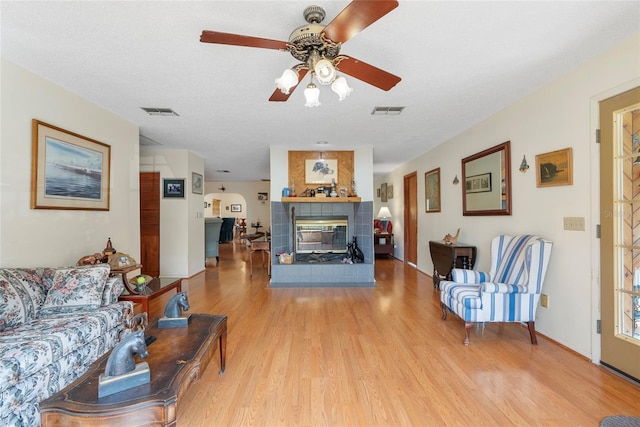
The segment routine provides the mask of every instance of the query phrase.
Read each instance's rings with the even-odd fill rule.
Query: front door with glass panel
[[[601,294],[602,336],[601,362],[636,379],[640,379],[640,157],[640,87],[600,102],[601,164]]]

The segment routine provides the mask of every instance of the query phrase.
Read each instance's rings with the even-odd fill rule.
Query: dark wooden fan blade
[[[287,50],[287,42],[262,38],[212,31],[204,30],[199,41],[206,43],[211,43],[242,46],[280,50]]]
[[[301,69],[298,73],[298,84],[294,86],[289,90],[289,94],[284,94],[280,89],[276,89],[269,99],[269,101],[278,102],[284,102],[288,100],[291,95],[306,75],[308,70],[306,69]]]
[[[398,1],[392,0],[354,0],[344,9],[324,28],[323,32],[326,37],[332,41],[338,43],[344,43],[370,25],[387,14],[398,6]]]
[[[340,61],[337,67],[340,72],[347,74],[351,76],[383,90],[388,91],[401,81],[401,78],[371,65],[354,58],[341,55],[344,59]]]

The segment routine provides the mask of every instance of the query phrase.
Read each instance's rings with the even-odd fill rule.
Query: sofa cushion
[[[47,315],[55,313],[94,310],[99,308],[102,304],[102,295],[110,270],[109,265],[96,265],[87,267],[75,267],[59,269],[54,274],[52,286],[47,295],[41,311],[41,315]]]
[[[28,318],[27,308],[23,302],[24,294],[15,288],[13,284],[6,280],[0,277],[0,306],[2,307],[1,316],[5,323],[5,328],[12,329],[20,326],[26,323]]]
[[[44,318],[36,319],[16,329],[9,332],[0,333],[0,392],[14,386],[28,377],[88,343],[104,335],[113,330],[119,331],[125,319],[125,314],[132,305],[128,302],[120,302],[96,310],[82,313],[75,312],[54,314]]]
[[[112,277],[108,278],[103,291],[102,296],[102,305],[104,306],[116,303],[118,302],[118,298],[124,289],[124,285],[122,279],[120,275]]]

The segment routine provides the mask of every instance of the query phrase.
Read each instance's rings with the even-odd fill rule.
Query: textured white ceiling
[[[402,81],[387,93],[346,75],[354,92],[341,103],[328,87],[321,87],[321,107],[305,108],[302,83],[286,103],[269,102],[275,78],[298,61],[287,53],[273,50],[199,43],[199,35],[204,29],[283,40],[297,27],[305,23],[302,12],[312,1],[42,1],[1,1],[1,56],[139,125],[141,134],[166,148],[191,150],[204,158],[206,181],[237,181],[269,178],[269,145],[280,145],[299,150],[315,150],[317,141],[329,141],[325,149],[349,149],[366,145],[374,147],[374,174],[382,174],[419,155],[640,31],[640,2],[584,1],[400,1],[400,6],[343,45],[342,52],[402,77]],[[317,1],[326,11],[325,25],[350,2],[346,1]],[[406,106],[401,116],[371,116],[374,106]],[[173,108],[180,117],[148,116],[140,107]],[[219,169],[231,170],[230,174],[218,174]]]

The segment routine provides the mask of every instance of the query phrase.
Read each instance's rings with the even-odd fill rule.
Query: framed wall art
[[[387,199],[389,200],[393,198],[393,185],[391,184],[390,183],[387,187]]]
[[[572,156],[572,148],[566,148],[560,150],[536,155],[536,183],[537,187],[544,187],[568,185],[573,185]]]
[[[337,159],[305,159],[305,184],[331,184],[333,179],[338,184],[338,163]]]
[[[231,204],[231,212],[242,212],[242,205],[240,204]]]
[[[268,193],[264,192],[258,192],[258,200],[261,201],[267,201],[268,199]]]
[[[103,143],[43,122],[32,119],[32,156],[31,209],[103,210],[109,210],[110,194],[110,146]]]
[[[380,192],[381,202],[386,202],[388,201],[387,196],[387,183],[382,183],[381,185]]]
[[[203,176],[200,174],[193,172],[192,173],[192,193],[197,194],[203,194]]]
[[[440,191],[440,167],[432,170],[425,173],[425,208],[427,213],[432,212],[441,212]]]
[[[184,191],[185,179],[163,179],[163,198],[184,198]]]

